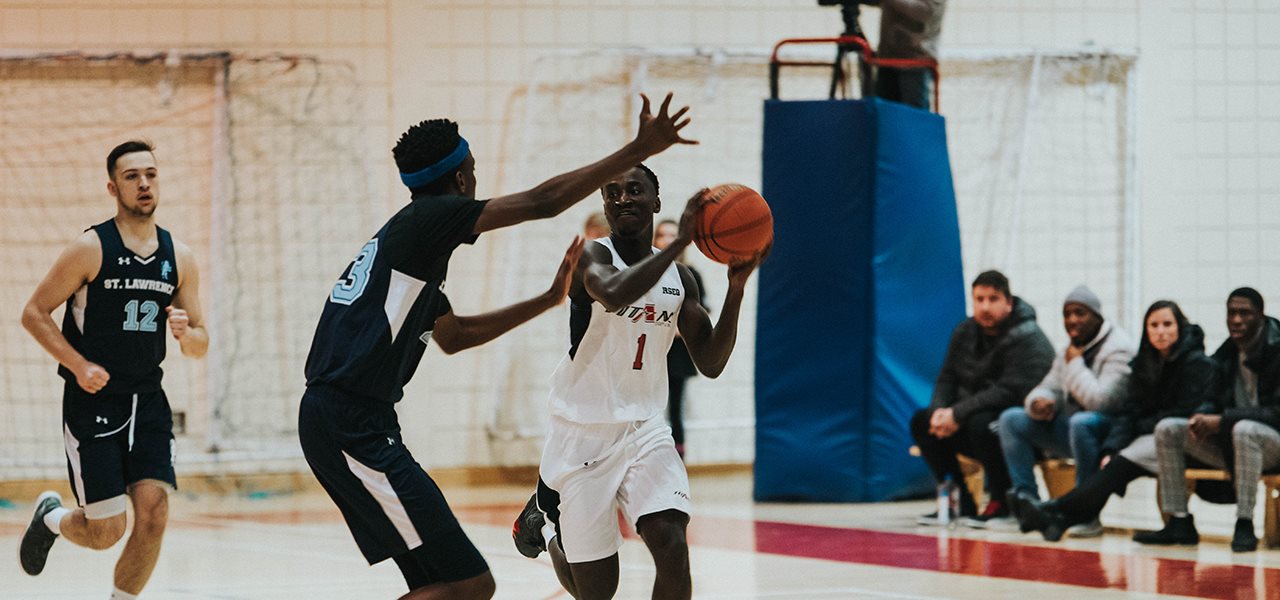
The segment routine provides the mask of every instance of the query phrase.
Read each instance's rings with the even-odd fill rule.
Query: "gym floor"
[[[1223,540],[1211,539],[1194,548],[1141,548],[1124,531],[1109,531],[1105,537],[1046,544],[1035,535],[969,530],[942,530],[914,525],[915,517],[932,509],[929,501],[870,504],[754,504],[749,473],[693,477],[695,514],[689,531],[695,599],[978,598],[1142,598],[1164,596],[1243,599],[1280,597],[1280,552],[1270,551],[1233,555]],[[230,497],[180,492],[173,496],[172,518],[160,562],[142,598],[230,600],[269,599],[379,599],[399,597],[406,589],[392,561],[370,568],[363,562],[337,511],[322,493]],[[488,560],[498,583],[497,599],[569,599],[558,584],[545,554],[536,561],[519,556],[510,540],[510,525],[531,490],[516,486],[473,487],[445,485],[445,492],[465,528]],[[122,546],[94,553],[62,541],[54,545],[46,571],[37,578],[23,574],[16,560],[17,544],[30,515],[30,502],[0,508],[0,545],[11,548],[10,560],[0,561],[0,599],[101,599],[109,596],[112,568]],[[617,598],[649,598],[654,566],[641,542],[632,535],[622,550],[622,580]]]

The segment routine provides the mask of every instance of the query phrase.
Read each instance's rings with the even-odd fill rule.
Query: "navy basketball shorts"
[[[299,436],[304,454],[315,476],[339,508],[359,548],[371,565],[395,557],[411,590],[434,583],[462,581],[488,572],[488,565],[464,532],[435,482],[426,473],[403,444],[393,403],[354,397],[326,387],[309,387],[302,398],[299,415]]]
[[[104,519],[124,513],[128,504],[126,494],[130,487],[143,480],[160,482],[166,490],[177,488],[174,466],[175,449],[171,408],[163,390],[126,394],[89,394],[73,382],[65,382],[63,403],[64,439],[69,478],[77,500],[88,519]]]

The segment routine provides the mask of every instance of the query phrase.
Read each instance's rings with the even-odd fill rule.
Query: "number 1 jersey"
[[[103,367],[110,376],[109,382],[98,394],[127,394],[153,392],[161,389],[162,371],[160,365],[166,354],[167,307],[171,304],[178,282],[176,258],[172,239],[168,231],[157,226],[158,248],[147,257],[141,257],[125,246],[113,219],[93,226],[102,247],[102,262],[96,277],[81,287],[67,302],[61,331],[69,344],[88,360]],[[76,382],[75,375],[64,366],[59,366],[59,374],[69,382]]]
[[[668,400],[668,379],[666,356],[677,332],[677,319],[685,290],[676,264],[672,263],[650,290],[629,305],[610,311],[594,301],[585,306],[570,302],[570,323],[571,347],[552,375],[550,405],[552,414],[577,423],[616,423],[646,420],[662,414]],[[614,266],[621,270],[628,268],[607,237],[588,243],[599,243],[609,250]]]

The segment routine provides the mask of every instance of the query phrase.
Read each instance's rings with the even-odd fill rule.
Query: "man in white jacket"
[[[1109,416],[1126,401],[1131,362],[1138,346],[1131,337],[1103,317],[1099,298],[1083,284],[1070,292],[1063,303],[1063,320],[1070,342],[1055,359],[1048,375],[1025,399],[1024,406],[1007,409],[1000,417],[998,431],[1013,487],[1011,493],[1039,497],[1033,470],[1037,448],[1058,456],[1070,456],[1075,460],[1077,485],[1099,470],[1101,459],[1101,445],[1111,425]],[[1067,533],[1077,537],[1101,536],[1103,526],[1096,520],[1091,523],[1074,526]]]

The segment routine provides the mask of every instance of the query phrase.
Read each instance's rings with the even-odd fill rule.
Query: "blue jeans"
[[[1013,487],[1016,491],[1039,496],[1033,469],[1036,461],[1036,449],[1043,449],[1056,456],[1072,456],[1076,463],[1076,485],[1098,471],[1101,454],[1101,445],[1110,428],[1110,420],[1103,414],[1090,411],[1076,413],[1068,417],[1059,412],[1051,421],[1039,421],[1030,418],[1022,407],[1015,407],[1004,410],[999,419],[999,437]]]

